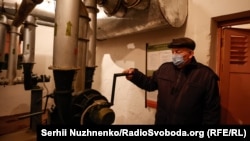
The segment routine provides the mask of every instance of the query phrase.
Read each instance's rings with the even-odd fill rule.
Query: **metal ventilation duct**
[[[97,0],[99,12],[97,14],[97,23],[96,38],[100,40],[111,38],[128,34],[132,34],[138,32],[149,30],[162,27],[181,27],[185,23],[188,13],[188,0],[122,0],[122,2],[115,0]],[[37,23],[43,24],[41,21],[53,23],[55,16],[55,11],[48,11],[47,9],[43,9],[39,7],[39,3],[31,12],[30,14],[38,18]],[[20,0],[10,0],[6,1],[1,1],[0,3],[2,6],[0,9],[10,15],[16,13],[16,6],[20,4]],[[108,11],[105,2],[117,2],[113,8],[108,6]],[[145,2],[149,2],[148,7],[141,7],[141,5],[145,6]],[[123,5],[121,9],[119,4]],[[104,17],[100,17],[100,15],[104,15]],[[46,2],[45,0],[41,5]]]
[[[126,14],[123,9],[119,11],[118,9],[116,14],[113,12],[114,10],[110,8],[106,8],[99,4],[100,12],[97,14],[103,15],[105,14],[108,15],[102,18],[98,18],[97,25],[97,39],[101,40],[124,35],[144,31],[161,27],[181,27],[185,23],[188,11],[187,12],[188,4],[188,0],[149,0],[149,5],[146,9],[142,9],[136,8],[140,3],[144,2],[143,4],[145,5],[145,1],[141,1],[136,5],[127,7]],[[105,0],[108,1],[114,1],[112,0]],[[113,14],[106,14],[111,13]],[[125,1],[127,0],[122,0]],[[127,4],[129,3],[124,3]]]

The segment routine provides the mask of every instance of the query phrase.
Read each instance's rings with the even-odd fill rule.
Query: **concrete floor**
[[[36,132],[32,127],[34,126],[30,126],[30,118],[25,118],[21,120],[17,120],[19,116],[25,115],[28,113],[24,113],[24,114],[10,116],[0,117],[0,141],[35,141],[37,140],[36,135],[37,137]],[[47,119],[47,115],[43,113],[42,118],[42,124],[46,124]]]
[[[35,141],[37,140],[36,136],[36,132],[31,130],[30,128],[24,128],[26,129],[22,129],[18,131],[7,134],[1,135],[0,137],[0,141]]]

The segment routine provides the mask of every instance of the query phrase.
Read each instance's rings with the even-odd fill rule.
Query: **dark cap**
[[[186,37],[182,37],[182,38],[173,39],[172,42],[167,46],[170,48],[188,48],[192,50],[194,50],[196,45],[194,41],[191,39]]]

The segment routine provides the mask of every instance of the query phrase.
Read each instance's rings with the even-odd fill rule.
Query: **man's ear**
[[[194,55],[194,51],[190,51],[189,59],[191,59]]]

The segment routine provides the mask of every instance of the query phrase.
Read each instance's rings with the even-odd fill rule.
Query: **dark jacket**
[[[161,65],[158,70],[153,73],[152,77],[148,77],[141,72],[136,69],[135,70],[133,77],[131,80],[134,84],[143,89],[150,91],[158,90],[157,103],[157,109],[155,119],[155,124],[175,124],[180,125],[189,124],[198,125],[219,124],[220,120],[220,100],[218,84],[219,79],[217,75],[208,67],[202,64],[197,62],[193,56],[191,63],[186,66],[182,69],[178,69],[172,62],[167,62]]]

